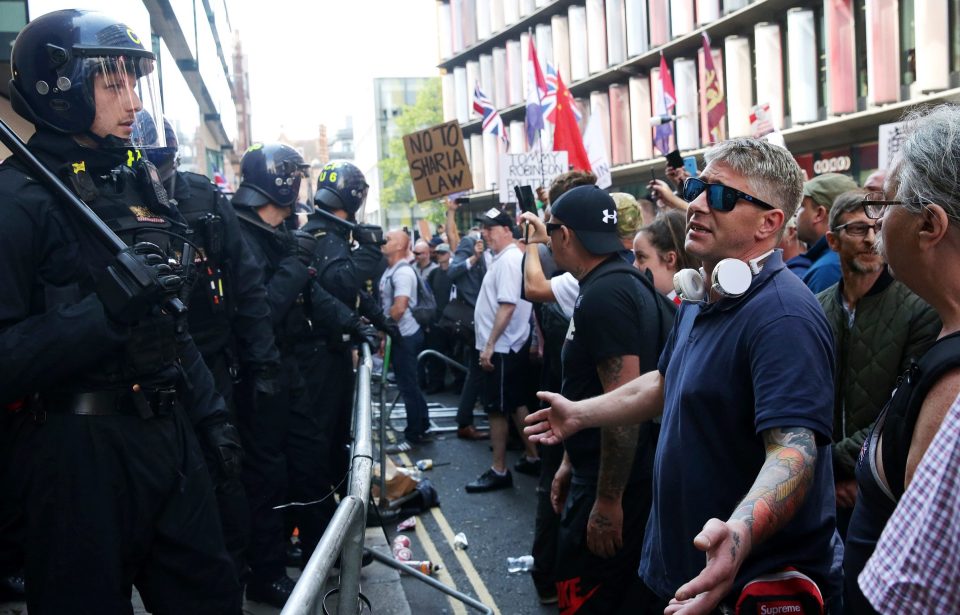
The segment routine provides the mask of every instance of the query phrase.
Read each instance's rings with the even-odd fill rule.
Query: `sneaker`
[[[384,450],[385,453],[390,454],[406,453],[414,450],[415,446],[414,444],[407,440],[403,440],[388,446]]]
[[[290,596],[295,586],[295,582],[290,578],[284,574],[270,583],[252,582],[247,585],[246,596],[248,600],[264,603],[279,609],[282,609]]]
[[[539,477],[541,469],[541,462],[540,458],[531,460],[524,455],[514,464],[513,469],[519,473],[531,476]]]
[[[471,493],[486,492],[500,489],[509,488],[513,486],[512,476],[508,469],[506,474],[501,476],[492,469],[489,469],[479,476],[475,481],[468,483],[465,487],[466,492]]]
[[[540,604],[546,606],[556,604],[558,603],[558,595],[555,587],[548,589],[542,589],[538,586],[536,589]]]

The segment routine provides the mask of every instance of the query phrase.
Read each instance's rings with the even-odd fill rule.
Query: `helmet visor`
[[[157,128],[163,126],[163,114],[158,77],[154,60],[149,57],[129,55],[87,57],[83,64],[83,81],[86,85],[88,95],[95,111],[95,117],[89,132],[101,138],[114,137],[121,140],[125,147],[148,149],[167,146],[164,131]]]

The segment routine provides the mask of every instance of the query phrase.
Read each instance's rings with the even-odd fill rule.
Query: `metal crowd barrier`
[[[337,615],[354,615],[362,611],[361,599],[370,606],[360,594],[360,578],[373,466],[372,402],[371,395],[372,367],[371,348],[363,343],[357,373],[353,422],[354,434],[348,495],[340,501],[335,513],[285,605],[280,615],[314,615],[323,604],[323,591],[329,574],[339,553],[341,557]],[[368,550],[375,560],[406,574],[487,615],[492,615],[492,609],[481,602],[426,575],[373,550]],[[392,345],[388,337],[379,392],[382,410]],[[385,417],[381,414],[379,435],[381,468],[384,468]],[[384,478],[385,472],[381,472],[381,493],[386,493]],[[441,355],[444,359],[463,370],[467,368]],[[424,351],[420,357],[435,351]]]
[[[359,612],[359,583],[373,466],[371,383],[372,362],[370,346],[362,343],[357,375],[353,424],[354,434],[348,495],[341,500],[335,513],[280,615],[314,615],[322,601],[321,592],[326,584],[327,578],[339,553],[341,557],[340,570],[340,582],[337,615],[351,615]]]

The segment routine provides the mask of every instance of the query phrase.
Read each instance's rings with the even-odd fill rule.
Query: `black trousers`
[[[136,416],[83,416],[56,413],[50,408],[43,423],[24,411],[14,424],[12,489],[23,508],[25,520],[24,548],[28,608],[31,614],[131,614],[131,584],[137,587],[148,611],[157,614],[238,614],[242,604],[234,567],[225,549],[209,474],[191,427],[178,407],[173,413],[144,420]]]
[[[559,608],[563,613],[584,615],[589,614],[606,615],[614,613],[633,613],[642,612],[643,605],[637,604],[635,598],[644,586],[638,575],[644,532],[651,505],[652,487],[649,481],[628,485],[622,497],[623,517],[623,546],[612,558],[601,558],[591,553],[587,547],[586,528],[596,495],[596,485],[579,483],[575,479],[571,485],[559,525],[556,575]]]
[[[479,351],[469,346],[466,358],[466,365],[468,370],[461,393],[457,414],[457,423],[459,428],[473,425],[474,421],[473,415],[476,402],[480,395],[484,372],[479,368]]]
[[[236,388],[236,406],[238,426],[244,449],[242,478],[247,497],[251,528],[246,560],[251,569],[252,581],[269,583],[285,574],[285,547],[287,536],[283,511],[273,509],[286,501],[288,473],[285,445],[289,410],[292,403],[295,385],[290,380],[297,375],[295,362],[292,358],[283,365],[274,395],[256,394],[251,379],[243,378]]]
[[[535,585],[541,594],[549,594],[555,591],[558,530],[560,516],[553,511],[550,495],[553,478],[562,461],[564,450],[562,445],[541,445],[538,448],[541,460],[541,471],[537,488],[537,501],[533,547],[534,567],[531,573]]]
[[[354,381],[351,348],[320,345],[299,345],[296,352],[304,384],[303,395],[291,408],[287,436],[289,480],[289,500],[307,502],[323,499],[320,503],[291,509],[292,518],[298,526],[304,564],[308,561],[335,511],[336,503],[332,495],[334,488],[341,483],[348,470],[349,457],[347,449],[353,403]]]
[[[207,463],[212,479],[223,531],[225,544],[236,569],[238,579],[242,580],[246,575],[248,564],[246,554],[249,545],[251,529],[250,509],[245,488],[241,477],[227,477],[223,475],[216,460],[208,458]],[[231,421],[238,425],[239,421],[236,412],[237,397],[243,397],[243,401],[248,403],[246,396],[251,395],[253,390],[242,390],[236,391],[225,355],[221,352],[211,356],[204,356],[204,360],[214,377],[216,388],[224,399],[231,416]]]

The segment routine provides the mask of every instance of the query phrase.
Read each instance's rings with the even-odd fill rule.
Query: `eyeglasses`
[[[851,236],[860,237],[866,236],[869,230],[873,230],[875,234],[880,233],[881,224],[879,221],[874,224],[869,224],[862,222],[850,222],[839,225],[834,229],[834,232],[842,230]]]
[[[548,235],[559,229],[565,225],[561,223],[545,222],[546,231]]]
[[[913,205],[924,205],[928,202],[919,197],[906,200],[893,200],[885,199],[885,195],[881,192],[871,192],[866,194],[861,202],[865,215],[871,219],[877,220],[882,218],[889,206],[910,204]]]
[[[684,181],[681,193],[681,198],[690,203],[706,191],[707,195],[707,204],[712,209],[723,212],[730,212],[734,207],[739,199],[767,209],[775,209],[775,207],[753,196],[733,188],[718,183],[714,184],[707,183],[697,178],[690,177]]]

